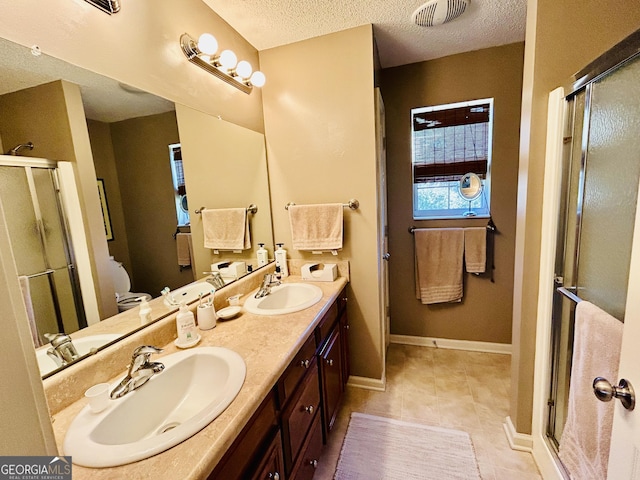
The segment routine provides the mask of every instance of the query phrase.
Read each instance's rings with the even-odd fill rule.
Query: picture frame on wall
[[[104,181],[103,179],[97,179],[98,190],[104,223],[106,237],[108,241],[114,240],[114,237],[111,222],[105,188]]]

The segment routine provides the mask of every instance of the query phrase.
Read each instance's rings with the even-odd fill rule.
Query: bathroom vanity
[[[348,328],[346,302],[347,268],[335,282],[315,283],[322,291],[322,299],[315,305],[299,312],[281,315],[263,316],[245,312],[230,321],[218,321],[216,328],[200,332],[203,338],[197,346],[222,346],[237,352],[245,360],[247,372],[244,385],[235,399],[223,413],[198,433],[172,448],[149,458],[133,463],[116,467],[96,469],[73,466],[73,479],[153,478],[210,479],[254,478],[307,479],[312,477],[321,453],[323,443],[331,431],[349,373],[347,342]],[[74,418],[86,404],[86,400],[77,394],[72,395],[64,389],[75,388],[81,391],[106,378],[111,383],[119,379],[124,373],[133,348],[145,343],[164,347],[163,355],[175,352],[175,314],[167,318],[82,362],[55,375],[55,383],[45,381],[45,388],[53,417],[53,426],[61,455],[65,433]],[[216,298],[217,309],[223,306],[227,296],[240,293],[246,294],[259,286],[260,276],[254,275],[235,283],[232,291],[222,292],[224,298]],[[298,276],[292,276],[287,281],[302,281]],[[162,354],[154,358],[162,362]]]

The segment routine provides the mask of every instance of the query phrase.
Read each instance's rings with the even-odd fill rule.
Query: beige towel
[[[20,276],[18,277],[26,310],[33,343],[36,348],[44,345],[40,338],[37,328],[33,306],[31,298],[29,279],[27,276]]]
[[[593,393],[592,385],[595,377],[601,376],[612,382],[617,382],[623,330],[623,323],[589,302],[583,301],[576,306],[574,341],[567,418],[560,443],[559,456],[573,480],[600,480],[606,478],[614,410],[617,403],[613,401],[605,403],[598,400]]]
[[[463,295],[462,272],[464,245],[464,231],[460,228],[418,229],[414,231],[416,278],[416,296],[424,304],[428,304],[459,301]]]
[[[248,219],[246,208],[230,208],[228,209],[204,209],[202,212],[202,219],[204,234],[204,244],[205,248],[220,250],[243,250],[250,249],[251,247]]]
[[[192,262],[192,254],[193,250],[191,233],[183,233],[181,232],[176,234],[176,245],[177,251],[178,265],[182,267],[191,266]]]
[[[486,240],[487,232],[486,227],[471,227],[464,229],[464,254],[466,271],[470,273],[484,273],[486,266]]]
[[[343,243],[343,204],[332,204],[291,205],[288,209],[292,236],[292,248],[298,250],[325,251],[342,249]]]

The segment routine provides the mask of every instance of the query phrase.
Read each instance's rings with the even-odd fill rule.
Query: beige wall
[[[178,264],[176,242],[172,235],[176,232],[177,224],[169,151],[169,144],[180,143],[175,111],[131,119],[110,124],[119,189],[123,210],[130,264],[125,266],[131,279],[131,292],[149,293],[155,298],[166,285],[174,289],[193,281],[195,272],[188,269],[181,271]]]
[[[265,142],[263,134],[229,123],[179,104],[176,106],[182,149],[183,165],[190,207],[190,216],[196,279],[205,276],[202,272],[211,271],[211,263],[223,261],[243,261],[256,267],[258,243],[265,243],[273,259],[273,238]],[[249,214],[249,227],[252,247],[239,253],[222,251],[218,254],[204,247],[203,226],[201,216],[193,212],[200,208],[246,208],[251,204],[257,205],[257,214]]]
[[[123,263],[128,272],[132,271],[131,266],[124,215],[115,157],[113,150],[113,141],[111,135],[110,124],[88,119],[87,124],[97,178],[103,179],[105,188],[114,239],[108,242],[109,254],[119,261]]]
[[[528,26],[521,126],[520,169],[517,217],[516,254],[513,317],[514,321],[512,341],[515,353],[512,364],[512,389],[511,418],[517,431],[523,433],[531,433],[532,402],[538,286],[540,242],[554,240],[541,238],[541,218],[548,93],[565,82],[575,73],[615,44],[640,27],[640,9],[634,0],[594,2],[585,2],[578,0],[530,0],[528,10]]]
[[[389,239],[391,258],[389,263],[391,334],[510,344],[513,287],[516,187],[517,181],[520,108],[524,43],[517,44],[485,49],[420,63],[382,70],[381,85],[386,111]],[[495,237],[495,283],[491,283],[489,275],[477,276],[465,274],[463,302],[458,304],[424,306],[415,298],[413,238],[407,231],[412,226],[423,228],[453,226],[458,227],[486,225],[487,219],[468,220],[412,220],[411,132],[410,108],[494,97],[493,148],[491,170],[491,213],[499,232]]]
[[[360,200],[360,208],[356,211],[345,209],[345,243],[338,259],[350,261],[351,276],[349,310],[351,339],[350,352],[353,375],[381,380],[383,369],[383,355],[381,321],[378,309],[377,256],[376,173],[373,42],[371,26],[364,26],[260,52],[261,64],[268,80],[263,92],[265,122],[275,241],[285,243],[290,257],[331,262],[331,254],[319,256],[292,250],[289,223],[285,205],[290,202],[300,204],[346,202],[352,197]]]
[[[18,2],[2,2],[2,17],[9,20],[2,27],[2,37],[29,47],[37,43],[44,53],[168,99],[216,115],[221,115],[224,119],[257,131],[263,131],[262,102],[260,88],[248,95],[234,88],[187,61],[179,45],[180,35],[186,32],[195,37],[205,32],[215,34],[221,49],[231,48],[242,59],[249,60],[255,69],[259,68],[258,53],[249,43],[200,0],[163,1],[151,0],[137,0],[123,3],[121,12],[110,16],[83,1],[55,0],[22,0]]]

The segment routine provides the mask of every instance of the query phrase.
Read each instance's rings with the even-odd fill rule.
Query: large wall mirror
[[[86,309],[76,300],[64,298],[65,292],[76,287],[82,290],[77,274],[69,275],[67,265],[75,262],[74,251],[89,251],[88,261],[121,266],[130,278],[130,292],[158,297],[165,287],[174,290],[205,277],[213,262],[242,261],[254,266],[258,241],[272,247],[273,238],[264,135],[185,107],[77,67],[43,54],[36,56],[27,48],[0,38],[0,141],[4,154],[17,147],[17,156],[4,155],[0,162],[0,196],[21,280],[25,278],[34,309],[49,313],[36,315],[36,348],[40,352],[51,346],[44,334],[64,333],[86,338],[89,330],[97,340],[87,348],[100,348],[142,327],[138,318],[125,310],[118,315],[114,283],[107,268],[94,268],[96,299],[113,296],[112,315],[103,315],[105,308]],[[81,246],[77,237],[70,234],[73,251],[66,251],[63,236],[75,227],[73,215],[63,211],[58,232],[54,232],[57,184],[67,182],[59,177],[56,161],[90,161],[95,172],[95,186],[104,217],[108,259],[96,259],[89,235]],[[254,206],[258,209],[250,216],[251,248],[238,252],[215,252],[204,248],[202,218],[194,212],[202,207],[214,209]],[[80,89],[82,122],[70,122],[70,102],[61,99],[71,87]],[[178,258],[177,237],[183,233],[191,233],[193,247],[190,265]],[[81,215],[85,206],[81,194],[64,197]],[[176,309],[169,306],[154,310],[156,320]],[[52,300],[49,293],[53,283],[61,300]],[[60,368],[41,371],[46,378]],[[190,217],[187,221],[179,217],[180,209]],[[91,146],[85,151],[78,145],[84,141]],[[60,240],[60,247],[51,244]]]

